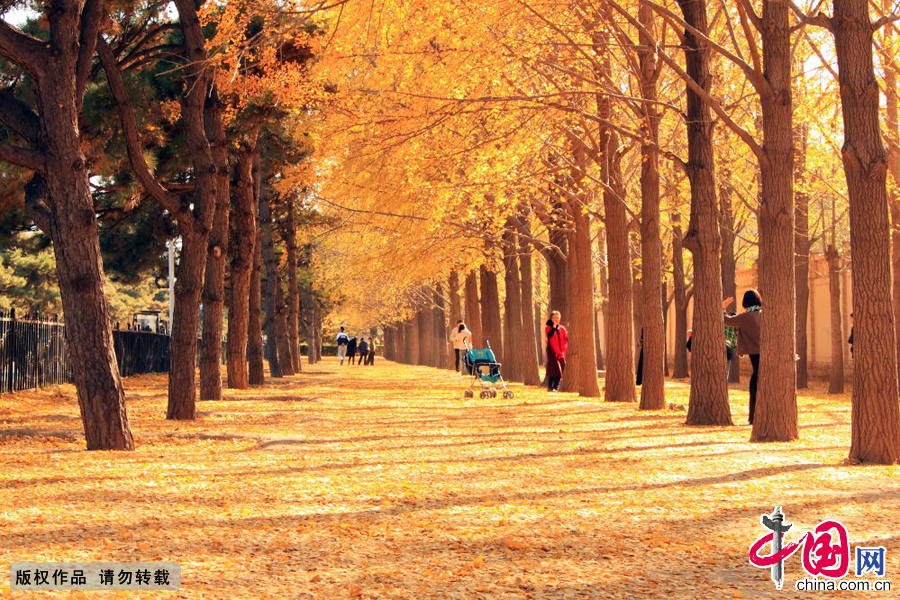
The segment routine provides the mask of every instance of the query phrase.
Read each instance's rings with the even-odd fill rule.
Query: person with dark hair
[[[762,302],[758,291],[751,289],[745,292],[742,301],[742,306],[746,311],[737,315],[725,315],[724,320],[726,326],[734,327],[738,334],[738,355],[749,355],[752,367],[752,372],[749,384],[749,393],[750,397],[748,422],[752,424],[754,419],[758,378],[759,374],[759,348],[761,309]],[[723,309],[729,305],[734,298],[727,298],[723,303]]]
[[[545,335],[547,359],[547,379],[548,391],[553,392],[557,391],[566,366],[566,355],[568,344],[568,336],[566,328],[560,324],[561,316],[560,311],[553,311],[545,328]]]
[[[462,320],[458,320],[456,325],[451,332],[450,337],[450,342],[453,346],[455,353],[455,367],[458,372],[461,370],[461,354],[467,350],[467,343],[470,348],[472,345],[472,334],[465,324]]]
[[[352,336],[354,337],[350,338],[347,347],[347,352],[348,364],[355,364],[355,359],[357,351],[358,344],[358,340],[356,336]]]
[[[360,356],[358,363],[360,366],[366,363],[368,359],[369,348],[365,337],[361,337],[358,346],[358,352]]]
[[[340,364],[343,365],[347,352],[350,339],[343,326],[340,326],[340,332],[336,335],[337,351],[337,356],[340,360]]]

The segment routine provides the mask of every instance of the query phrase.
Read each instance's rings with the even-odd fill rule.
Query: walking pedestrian
[[[348,364],[356,364],[356,357],[358,346],[358,340],[356,336],[351,337],[347,348]]]
[[[738,337],[737,349],[739,355],[749,355],[752,367],[752,372],[749,384],[749,392],[750,396],[748,422],[752,424],[754,419],[759,371],[759,348],[761,309],[761,298],[758,291],[752,289],[745,292],[742,301],[742,306],[746,311],[737,315],[725,315],[724,320],[726,326],[734,327],[737,331]],[[733,298],[728,298],[723,303],[723,309],[730,304]]]
[[[336,337],[337,347],[337,355],[342,366],[347,353],[347,349],[350,339],[343,327],[341,325],[340,330]]]
[[[450,336],[450,342],[453,346],[455,353],[455,367],[457,372],[461,372],[461,359],[462,353],[472,346],[472,334],[465,324],[462,320],[458,320],[456,325],[453,329]]]
[[[557,391],[566,366],[566,355],[568,344],[568,334],[566,328],[561,325],[561,315],[559,311],[553,311],[546,325],[544,334],[547,356],[547,379],[548,391],[553,392]]]
[[[368,343],[365,337],[362,337],[359,342],[358,351],[360,356],[358,364],[362,365],[367,362],[369,350]]]

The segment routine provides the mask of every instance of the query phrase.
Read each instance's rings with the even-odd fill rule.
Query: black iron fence
[[[63,383],[72,382],[72,371],[66,343],[66,327],[57,317],[34,313],[18,319],[14,310],[9,312],[0,312],[0,394],[15,391]],[[167,372],[169,367],[169,336],[155,333],[131,330],[115,330],[113,334],[115,351],[119,370],[122,376],[146,373]]]

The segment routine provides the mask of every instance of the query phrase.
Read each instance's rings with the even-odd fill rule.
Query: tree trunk
[[[249,330],[251,286],[256,248],[258,205],[254,195],[253,171],[254,155],[256,151],[256,134],[251,134],[250,139],[241,147],[236,168],[234,202],[233,240],[232,245],[233,251],[230,267],[230,287],[228,311],[227,354],[227,384],[229,388],[244,389],[250,387],[247,359]]]
[[[294,374],[293,367],[291,363],[292,357],[290,347],[290,341],[287,318],[287,308],[285,300],[280,276],[276,267],[273,276],[275,283],[274,297],[275,305],[275,321],[276,341],[282,374],[288,376]]]
[[[501,321],[499,295],[497,275],[482,264],[480,270],[481,304],[481,314],[483,341],[485,348],[489,343],[499,363],[504,361],[504,345],[501,330]]]
[[[635,400],[635,377],[632,276],[628,232],[628,217],[625,207],[625,192],[618,155],[618,136],[614,130],[603,123],[599,126],[600,164],[600,177],[604,183],[603,190],[609,295],[606,328],[606,358],[605,401],[630,402]],[[612,121],[612,105],[610,95],[602,94],[597,97],[598,116],[606,122]],[[606,76],[610,76],[609,51],[604,53],[603,65]],[[585,260],[590,269],[590,252],[578,257],[579,261]],[[593,325],[593,309],[589,323]],[[570,242],[570,263],[573,257]],[[586,268],[579,264],[578,269]],[[592,303],[593,293],[589,295]],[[596,366],[595,358],[591,362]]]
[[[850,234],[853,257],[853,311],[855,315],[854,374],[850,459],[890,465],[900,460],[900,408],[898,404],[898,378],[890,268],[890,245],[886,183],[886,157],[880,134],[878,85],[874,73],[872,51],[873,26],[869,19],[867,3],[849,0],[834,0],[832,26],[835,37],[844,128],[843,162],[849,197]]]
[[[262,259],[265,266],[266,275],[265,280],[265,294],[266,316],[265,326],[266,336],[265,354],[269,364],[270,376],[274,378],[283,377],[284,373],[282,364],[287,358],[280,355],[280,350],[278,346],[277,315],[277,305],[278,297],[277,293],[280,288],[277,271],[272,230],[272,220],[268,197],[264,194],[259,194],[259,228]]]
[[[796,258],[795,273],[796,321],[796,351],[799,358],[797,365],[797,389],[804,389],[808,387],[808,349],[807,322],[809,306],[809,196],[806,169],[806,157],[808,138],[808,125],[804,123],[795,124],[795,136],[796,142],[794,160],[794,178],[796,182],[795,203],[795,239],[794,250]]]
[[[559,311],[564,317],[569,314],[568,292],[566,257],[569,251],[567,234],[562,224],[557,221],[556,225],[548,226],[549,241],[553,247],[546,249],[543,253],[547,263],[550,311]]]
[[[673,296],[675,319],[675,339],[673,351],[674,360],[672,377],[676,379],[688,378],[687,351],[686,347],[687,337],[687,303],[682,244],[682,234],[679,213],[673,212],[671,216],[673,231]]]
[[[43,80],[41,87],[42,112],[41,127],[47,150],[45,180],[51,215],[49,236],[53,243],[57,276],[66,324],[68,350],[88,450],[134,450],[134,443],[128,420],[122,383],[115,356],[108,303],[104,294],[105,278],[102,265],[98,226],[89,185],[87,163],[79,145],[78,118],[74,77]],[[51,59],[59,72],[72,74],[75,65],[64,65],[68,52]]]
[[[517,335],[522,330],[521,318],[521,309],[522,305],[520,272],[517,257],[518,252],[517,237],[514,230],[516,226],[514,217],[508,217],[503,234],[503,258],[505,287],[503,328],[505,341],[509,351],[504,354],[502,371],[505,379],[518,382],[523,381],[520,363],[520,352],[518,352]]]
[[[659,226],[660,204],[658,154],[658,135],[660,116],[656,108],[658,68],[656,62],[656,43],[642,34],[639,46],[641,94],[646,101],[643,105],[643,127],[647,142],[641,145],[641,273],[643,341],[642,352],[643,356],[640,410],[659,410],[666,408],[665,391],[665,334],[661,294],[662,272],[662,248]],[[639,10],[640,21],[649,32],[653,32],[653,14],[649,5],[642,1]]]
[[[886,107],[885,132],[889,145],[887,158],[888,170],[893,182],[888,188],[888,198],[891,220],[892,256],[892,275],[893,303],[895,330],[895,342],[897,346],[898,366],[898,377],[900,377],[900,194],[898,190],[900,186],[900,118],[898,118],[898,107],[897,70],[896,59],[892,57],[882,61],[884,72]],[[891,22],[884,25],[884,37],[883,48],[893,50],[893,38],[896,34],[895,24]],[[882,0],[885,14],[893,13],[891,0]]]
[[[478,291],[478,277],[477,272],[473,271],[468,273],[465,280],[464,297],[465,315],[464,319],[469,329],[472,333],[472,343],[475,348],[483,348],[483,334],[481,324],[481,318],[480,303]]]
[[[410,365],[414,365],[418,364],[419,354],[419,343],[418,320],[417,316],[413,316],[406,324],[405,331],[406,352],[404,354],[404,362]]]
[[[248,380],[250,385],[260,385],[265,382],[263,360],[263,351],[261,317],[261,245],[257,236],[257,241],[254,245],[254,252],[250,286],[248,308],[249,314],[248,335],[249,375]]]
[[[182,245],[175,288],[175,304],[170,345],[170,369],[169,374],[167,419],[178,420],[193,420],[195,416],[196,387],[195,382],[197,359],[199,316],[199,309],[203,286],[208,236],[199,233],[182,232]]]
[[[768,88],[761,96],[763,120],[763,158],[760,162],[760,172],[762,199],[758,212],[759,230],[759,281],[765,295],[760,328],[760,377],[751,440],[759,442],[795,440],[799,437],[796,392],[795,334],[797,323],[795,313],[795,245],[793,179],[793,130],[792,121],[789,6],[786,0],[763,0],[763,60]]]
[[[450,274],[448,282],[448,288],[450,300],[449,329],[453,332],[457,327],[457,321],[462,320],[462,309],[460,295],[460,286],[459,275],[457,271],[453,270]],[[455,351],[452,344],[448,344],[449,351],[448,358],[448,368],[455,368]]]
[[[433,326],[432,357],[432,366],[439,368],[447,368],[446,353],[446,349],[448,345],[448,327],[446,323],[446,315],[445,300],[443,294],[442,284],[439,281],[433,291],[433,299],[434,305],[432,309]]]
[[[566,202],[572,228],[567,233],[568,252],[566,265],[567,293],[569,316],[563,315],[563,323],[567,325],[569,343],[566,361],[566,370],[562,379],[560,389],[587,397],[600,397],[600,392],[597,371],[593,327],[593,273],[591,257],[591,243],[590,218],[586,211],[587,199],[583,183],[587,170],[587,151],[582,142],[573,137],[571,141],[573,148],[573,163],[572,172],[566,183],[571,193]],[[632,400],[634,396],[633,378],[632,381]],[[634,365],[627,365],[630,370]]]
[[[249,315],[248,335],[249,339],[249,384],[254,385],[264,384],[263,347],[261,314],[262,306],[262,283],[261,279],[262,259],[262,246],[259,213],[259,204],[261,193],[261,177],[260,154],[257,150],[253,157],[252,171],[254,212],[256,224],[256,237],[254,246],[253,267],[251,273],[251,279],[250,296],[248,305]]]
[[[433,346],[434,334],[433,327],[434,323],[430,308],[420,307],[417,311],[417,319],[418,352],[415,364],[423,366],[434,366],[433,353]]]
[[[825,254],[828,266],[829,286],[830,319],[831,345],[831,358],[828,394],[844,393],[844,376],[843,349],[844,339],[842,330],[840,304],[841,300],[840,279],[839,269],[840,257],[834,244],[829,244],[826,249]]]
[[[599,314],[602,315],[602,321],[603,325],[602,330],[598,322],[596,336],[598,363],[598,370],[605,370],[605,362],[603,359],[602,342],[605,338],[608,321],[609,300],[608,259],[606,248],[606,233],[602,229],[598,234],[599,272],[598,276],[599,282]]]
[[[691,216],[684,244],[694,256],[694,294],[691,384],[687,425],[732,425],[732,420],[728,402],[726,381],[723,375],[725,363],[721,280],[719,259],[721,246],[714,174],[713,129],[709,106],[704,103],[700,96],[688,87],[686,116],[688,139],[688,161],[686,168],[691,190]],[[691,31],[685,31],[683,41],[687,74],[703,89],[709,91],[711,82],[709,48]],[[686,22],[702,35],[708,35],[708,30],[705,0],[678,0]]]
[[[288,195],[286,199],[286,225],[284,229],[284,239],[287,250],[288,290],[288,304],[287,323],[289,342],[289,349],[293,373],[301,372],[299,323],[300,319],[300,294],[297,274],[298,264],[293,195]]]
[[[215,169],[216,200],[214,221],[209,237],[203,295],[203,322],[200,361],[200,400],[222,400],[222,379],[221,375],[222,347],[224,336],[225,267],[228,256],[229,222],[231,205],[228,160],[228,142],[225,132],[221,104],[214,84],[206,101],[206,133],[212,153]]]
[[[721,212],[721,228],[722,244],[721,261],[723,296],[727,298],[735,298],[735,302],[725,308],[730,312],[737,312],[738,304],[736,282],[736,258],[734,248],[736,236],[734,215],[732,207],[732,198],[733,190],[730,169],[726,168],[720,172],[719,196]],[[736,352],[731,362],[728,381],[735,383],[740,382],[740,370],[739,357]]]
[[[535,323],[534,300],[533,292],[534,288],[532,264],[533,253],[531,244],[526,240],[530,235],[530,231],[527,221],[523,219],[519,226],[525,236],[520,237],[519,259],[521,274],[521,299],[522,315],[521,319],[522,329],[516,339],[521,340],[521,358],[522,380],[527,385],[541,385],[541,380],[538,368],[539,357],[536,344],[528,343],[532,335],[532,324]]]

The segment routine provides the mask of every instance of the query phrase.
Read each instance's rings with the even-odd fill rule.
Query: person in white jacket
[[[456,325],[452,330],[450,334],[450,341],[455,351],[455,362],[456,370],[460,372],[461,366],[461,360],[460,362],[461,353],[466,351],[468,342],[468,347],[472,347],[472,334],[463,321],[459,320]]]

